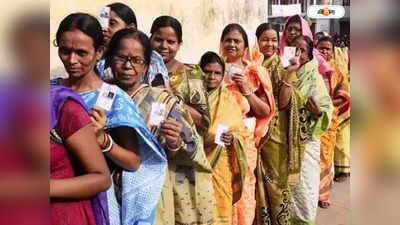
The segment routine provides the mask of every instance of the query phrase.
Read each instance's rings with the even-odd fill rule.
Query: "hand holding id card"
[[[220,124],[218,124],[218,125],[215,137],[215,143],[223,147],[225,147],[225,143],[221,140],[222,134],[228,132],[228,127],[224,125]]]
[[[290,47],[286,46],[284,49],[284,53],[282,57],[281,56],[283,67],[285,68],[289,66],[290,66],[290,58],[291,60],[294,56],[295,58],[296,52],[296,47]]]
[[[150,115],[149,122],[151,126],[160,126],[161,122],[164,121],[166,112],[166,104],[164,103],[153,102],[151,107],[151,111]]]
[[[117,91],[117,87],[106,83],[103,83],[102,87],[100,88],[100,92],[96,102],[95,105],[101,108],[106,111],[110,111],[111,109],[116,96]]]
[[[234,65],[232,65],[230,69],[228,74],[231,79],[232,79],[233,74],[243,74],[243,70],[241,68]]]

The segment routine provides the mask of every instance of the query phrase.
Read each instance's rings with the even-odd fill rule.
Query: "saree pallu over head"
[[[66,100],[70,99],[75,101],[80,104],[84,108],[86,108],[86,105],[83,99],[73,90],[69,88],[57,85],[50,85],[50,132],[51,132],[50,136],[53,140],[58,139],[59,142],[62,143],[60,136],[56,133],[54,129],[60,119],[61,111]],[[97,225],[109,225],[109,215],[107,207],[106,196],[104,192],[98,194],[91,199],[95,220]]]
[[[122,200],[121,204],[118,203],[114,189],[114,183],[107,192],[107,201],[110,224],[120,224],[122,225],[144,223],[152,224],[154,217],[156,206],[159,200],[164,182],[167,162],[165,153],[156,139],[147,128],[140,113],[130,97],[121,89],[114,85],[103,83],[103,85],[109,85],[116,95],[110,111],[104,111],[107,117],[107,121],[105,127],[106,130],[124,126],[132,128],[136,133],[141,160],[141,164],[138,170],[134,171],[122,171]],[[98,89],[80,93],[88,109],[92,108],[95,104],[99,96],[100,90]],[[51,84],[57,84],[59,79],[51,80]]]
[[[211,118],[211,124],[205,139],[205,149],[211,164],[214,169],[222,153],[222,151],[234,151],[231,167],[232,169],[233,179],[232,183],[233,195],[232,205],[240,199],[242,193],[245,177],[247,172],[246,151],[248,147],[246,140],[247,138],[251,138],[251,134],[243,122],[241,110],[233,94],[226,88],[221,86],[216,88],[209,93],[208,102],[209,102]],[[234,136],[234,140],[232,150],[227,149],[214,143],[214,141],[217,130],[219,124],[225,125]]]
[[[249,60],[244,59],[246,66],[244,70],[244,74],[247,78],[249,83],[252,90],[257,96],[266,98],[270,107],[270,112],[268,116],[264,117],[256,117],[256,124],[254,132],[254,140],[257,147],[261,140],[266,134],[268,130],[268,125],[272,117],[276,113],[275,99],[274,101],[272,86],[270,78],[266,69],[262,65],[264,57],[260,51],[257,42],[254,46]],[[238,85],[227,76],[225,76],[224,80],[224,84],[228,89],[232,91],[235,96],[238,103],[242,110],[242,112],[246,113],[250,111],[250,107],[248,102],[245,96],[243,96]]]
[[[296,15],[292,16],[287,18],[289,19],[286,20],[281,39],[280,46],[280,54],[283,55],[285,46],[288,46],[288,42],[286,38],[286,27],[288,22],[291,18],[296,16],[300,17],[302,33],[303,36],[306,36],[313,40],[313,37],[312,32],[309,25],[307,21],[299,15]],[[332,74],[333,70],[326,61],[324,57],[318,50],[314,48],[313,53],[314,57],[317,59],[318,63],[318,67],[319,73],[323,76],[326,83],[330,83],[330,81]]]

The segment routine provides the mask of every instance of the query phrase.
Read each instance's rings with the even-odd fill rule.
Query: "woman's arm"
[[[87,125],[80,129],[65,140],[66,146],[80,163],[85,174],[77,177],[62,179],[50,179],[50,198],[68,198],[76,199],[87,198],[106,190],[110,187],[110,174],[106,162],[96,141],[96,138],[91,125]]]
[[[186,104],[184,104],[184,108],[189,112],[196,126],[197,127],[201,129],[206,129],[207,127],[207,123],[204,119],[202,115],[194,108]]]
[[[140,154],[138,142],[137,137],[133,129],[129,127],[119,127],[112,129],[111,134],[114,140],[114,144],[111,150],[104,154],[108,157],[115,163],[119,166],[126,170],[133,171],[139,169],[140,165]]]
[[[259,97],[255,94],[251,92],[247,79],[244,74],[233,74],[232,76],[232,80],[236,82],[239,86],[243,94],[247,99],[251,108],[252,111],[256,117],[265,117],[269,116],[270,112],[270,107],[267,98],[263,97]]]
[[[296,71],[299,67],[299,53],[297,53],[295,57],[293,57],[290,61],[291,65],[288,67],[285,75],[282,81],[282,85],[280,86],[278,102],[279,106],[279,110],[281,110],[287,107],[291,100],[291,97],[293,89],[293,79],[296,75]]]
[[[137,137],[135,132],[133,128],[127,127],[118,127],[111,130],[111,134],[114,143],[112,149],[104,154],[109,157],[114,163],[126,170],[134,171],[138,169],[140,165],[140,154],[138,146]],[[95,131],[97,137],[98,145],[102,146],[102,143],[105,143],[105,138],[107,138],[104,128],[107,120],[107,118],[104,112],[101,108],[95,106],[92,108],[91,117],[93,128]]]

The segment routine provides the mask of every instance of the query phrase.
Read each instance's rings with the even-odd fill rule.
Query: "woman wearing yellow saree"
[[[247,169],[245,152],[247,148],[246,138],[250,138],[250,133],[243,123],[241,110],[235,99],[234,94],[222,85],[225,69],[225,65],[222,59],[214,52],[207,52],[201,57],[200,66],[205,74],[206,86],[209,94],[208,101],[210,109],[211,123],[208,132],[205,137],[205,150],[207,157],[213,168],[213,183],[217,204],[217,208],[214,220],[215,225],[232,225],[232,205],[240,199],[242,193],[243,185]],[[225,146],[219,145],[215,143],[218,127],[221,125],[227,126],[229,131],[222,133],[221,138]]]
[[[333,42],[329,36],[324,36],[319,39],[317,43],[317,49],[323,54],[333,71],[329,86],[330,95],[332,99],[335,108],[333,112],[331,124],[328,130],[321,138],[321,178],[320,187],[319,206],[323,208],[328,208],[329,206],[330,190],[332,186],[333,178],[333,173],[334,151],[336,143],[336,136],[339,123],[339,117],[348,111],[350,106],[349,85],[347,78],[341,72],[338,65],[333,57],[334,47]]]
[[[299,163],[299,157],[294,157],[304,151],[304,132],[301,137],[301,127],[305,127],[305,123],[300,121],[300,111],[304,109],[305,103],[303,96],[292,83],[296,80],[296,71],[300,66],[297,60],[292,61],[293,64],[285,70],[278,54],[279,30],[272,25],[267,23],[263,23],[256,29],[256,34],[260,50],[263,54],[265,59],[262,65],[266,68],[271,78],[277,111],[271,121],[267,135],[261,141],[259,148],[260,153],[257,160],[257,187],[256,191],[257,203],[256,220],[258,225],[283,224],[289,224],[290,214],[289,208],[290,198],[290,194],[289,177],[296,177],[300,172]]]
[[[255,216],[256,203],[255,196],[255,186],[256,180],[254,172],[256,167],[257,159],[257,151],[256,146],[258,146],[262,137],[267,133],[269,121],[275,112],[275,104],[272,92],[271,82],[266,70],[262,67],[263,57],[256,43],[251,56],[250,53],[247,35],[243,28],[238,24],[229,24],[223,30],[220,41],[220,51],[227,65],[227,73],[230,76],[225,76],[224,80],[224,84],[234,95],[242,111],[242,116],[253,137],[247,139],[248,148],[246,152],[246,158],[248,170],[243,192],[242,197],[233,207],[233,217],[232,224],[249,225],[253,224]]]
[[[203,140],[198,134],[194,123],[190,115],[176,97],[167,89],[151,87],[147,84],[141,83],[141,79],[150,65],[151,47],[150,41],[145,34],[137,30],[124,29],[117,32],[111,40],[106,56],[106,65],[111,67],[115,79],[115,83],[128,93],[142,113],[144,121],[149,129],[164,149],[168,158],[168,166],[165,181],[155,215],[154,224],[159,225],[192,224],[207,225],[212,223],[215,211],[215,200],[211,177],[212,170],[204,152]],[[160,106],[164,108],[164,113],[159,111]]]

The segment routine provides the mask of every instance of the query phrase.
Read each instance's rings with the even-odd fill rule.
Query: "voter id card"
[[[102,87],[100,88],[100,92],[96,102],[95,105],[101,108],[106,111],[111,111],[112,105],[115,99],[117,91],[117,87],[106,83],[103,83]]]

